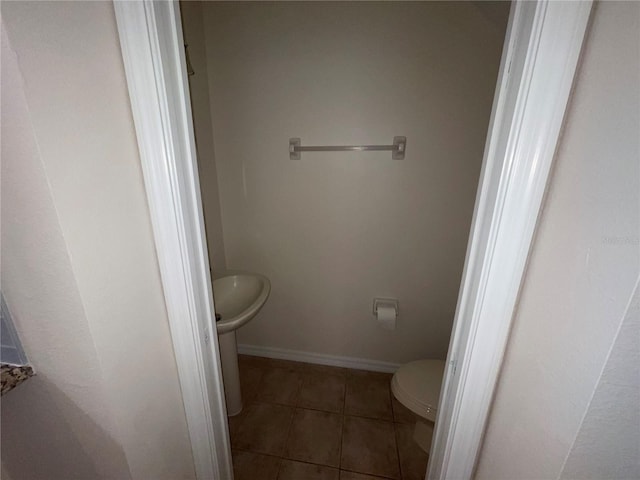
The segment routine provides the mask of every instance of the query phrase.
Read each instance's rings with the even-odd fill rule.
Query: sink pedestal
[[[242,409],[242,402],[238,362],[236,338],[235,330],[223,334],[219,334],[219,345],[226,403],[227,411],[227,416],[234,416],[240,413]]]

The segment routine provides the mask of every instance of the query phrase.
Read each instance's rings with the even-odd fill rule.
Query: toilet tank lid
[[[434,422],[437,410],[445,364],[443,360],[419,360],[404,365],[397,370],[392,381],[392,390],[397,399],[415,413]]]

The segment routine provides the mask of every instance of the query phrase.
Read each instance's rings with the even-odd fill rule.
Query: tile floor
[[[428,457],[413,441],[414,415],[394,399],[390,391],[390,374],[377,373],[240,355],[239,360],[244,406],[242,413],[229,419],[235,480],[424,480]]]

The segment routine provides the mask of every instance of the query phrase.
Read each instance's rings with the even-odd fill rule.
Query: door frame
[[[592,7],[592,1],[551,1],[517,1],[512,4],[487,137],[479,185],[440,399],[427,477],[432,480],[472,478],[480,450],[506,347],[518,296],[526,271],[526,266],[573,83]]]
[[[114,7],[154,237],[187,424],[197,479],[233,479],[233,473],[217,333],[215,328],[213,299],[199,182],[181,23],[178,3],[163,1],[116,1]]]
[[[516,1],[512,5],[497,83],[464,268],[447,361],[427,478],[435,480],[472,478],[506,346],[509,330],[558,140],[593,2],[542,2]],[[114,1],[114,6],[165,298],[197,479],[233,479],[233,473],[217,335],[213,320],[215,312],[209,270],[179,8],[177,2],[143,1],[133,2]]]

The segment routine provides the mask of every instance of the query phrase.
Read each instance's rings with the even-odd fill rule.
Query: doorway
[[[272,479],[306,463],[330,476],[340,471],[401,479],[424,477],[428,456],[413,440],[414,420],[390,392],[391,374],[379,375],[367,383],[357,373],[374,368],[391,372],[407,362],[424,359],[446,359],[509,12],[510,3],[410,2],[309,2],[303,3],[187,2],[181,4],[182,27],[189,60],[188,74],[210,262],[215,275],[226,268],[265,275],[271,281],[272,293],[259,315],[237,331],[240,353],[251,353],[252,367],[239,362],[245,408],[240,415],[230,417],[231,448],[239,470],[278,461]],[[303,152],[298,160],[291,160],[287,151],[289,138],[301,137],[302,145],[391,144],[395,135],[408,139],[404,160],[393,159],[389,151]],[[375,297],[398,299],[394,330],[383,329],[371,312]],[[321,377],[309,371],[310,361],[339,366]],[[316,396],[328,395],[314,410],[305,399],[313,389]],[[305,438],[301,431],[316,430],[316,424],[325,424],[326,433]],[[257,361],[269,357],[296,361],[289,364]],[[375,432],[379,440],[371,443],[363,430]]]
[[[513,306],[557,138],[590,8],[589,4],[559,5],[542,3],[517,4],[511,19],[485,155],[481,186],[477,200],[471,239],[457,312],[450,358],[436,434],[436,454],[440,445],[445,455],[432,463],[430,477],[446,478],[452,474],[445,467],[458,455],[458,468],[472,468],[479,443],[482,428],[490,400],[490,395],[483,395],[479,402],[464,402],[469,396],[468,372],[476,370],[480,375],[473,377],[474,381],[486,381],[480,392],[492,392]],[[185,95],[184,55],[179,39],[179,16],[171,4],[160,6],[120,5],[116,10],[144,168],[156,236],[176,237],[175,232],[192,232],[190,242],[177,242],[176,249],[187,261],[165,264],[165,255],[172,245],[159,241],[159,256],[166,295],[178,290],[187,299],[197,299],[188,322],[171,321],[188,419],[193,410],[202,409],[219,419],[221,401],[219,375],[215,368],[216,340],[211,337],[210,280],[202,271],[205,264],[201,209],[198,204],[197,175],[193,159],[194,147],[190,133],[189,110]],[[196,464],[203,458],[199,477],[206,478],[207,450],[211,469],[223,473],[221,478],[230,478],[225,428],[205,426],[212,435],[198,438],[198,425],[189,421]],[[168,269],[178,263],[180,276],[197,287],[197,295],[174,280],[166,279]],[[494,295],[501,310],[492,316],[485,306],[469,300],[480,294],[484,297]],[[194,376],[180,367],[185,360],[190,360],[198,373],[199,382],[188,383]],[[186,322],[194,335],[191,342],[178,335]],[[160,142],[159,156],[148,155],[156,143],[145,141],[152,138]],[[484,275],[497,260],[504,267],[492,275]],[[154,92],[145,91],[149,77],[160,87]],[[198,392],[208,392],[208,402],[194,402]],[[491,285],[505,285],[517,285],[508,291],[492,290]],[[167,171],[153,170],[157,162],[174,166]],[[484,361],[476,345],[484,346],[490,361]],[[464,437],[472,446],[465,449],[455,439]],[[193,267],[199,275],[185,275],[184,266]],[[475,420],[467,423],[459,421],[475,411]],[[173,216],[161,213],[155,206],[172,209]],[[206,364],[213,365],[213,377],[206,377]],[[494,339],[489,337],[496,323],[500,329]],[[508,236],[507,248],[495,249]],[[154,121],[157,114],[169,129]],[[532,144],[539,145],[535,151],[522,148]],[[557,68],[558,57],[564,60],[562,69]],[[141,71],[148,74],[141,79],[137,76]],[[468,478],[469,472],[456,478]]]

